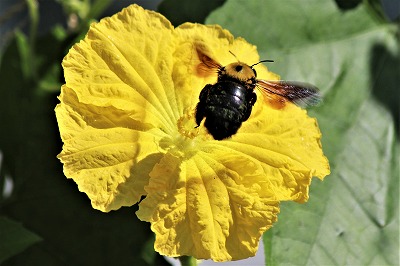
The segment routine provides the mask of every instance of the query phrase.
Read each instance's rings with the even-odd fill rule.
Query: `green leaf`
[[[271,0],[266,2],[254,1],[246,1],[234,0],[226,3],[223,8],[211,14],[208,18],[207,23],[217,23],[227,28],[236,36],[241,36],[251,43],[256,44],[261,51],[267,51],[270,53],[277,51],[282,52],[299,47],[299,48],[316,43],[323,43],[347,37],[350,34],[355,34],[360,32],[369,27],[377,26],[374,20],[369,16],[365,16],[365,6],[360,8],[346,12],[340,12],[336,6],[334,1],[326,0],[322,1],[318,0],[307,0],[307,5],[296,0],[287,0],[283,1]],[[240,15],[238,14],[237,10],[241,10]],[[355,24],[353,19],[358,19]],[[240,16],[242,19],[236,19]]]
[[[0,239],[1,237],[0,246],[0,263],[13,256],[21,252],[30,246],[38,242],[42,239],[34,233],[28,230],[20,223],[11,220],[5,217],[0,217]]]
[[[269,69],[281,75],[282,79],[304,81],[316,84],[324,96],[324,104],[309,111],[310,115],[317,117],[323,136],[322,142],[324,151],[330,161],[333,173],[322,182],[314,180],[310,190],[310,199],[307,204],[283,203],[278,222],[264,236],[266,260],[268,265],[288,264],[305,265],[357,265],[376,264],[395,265],[399,263],[399,146],[398,134],[400,67],[399,42],[396,36],[399,32],[398,26],[382,22],[378,15],[371,13],[371,8],[364,3],[346,12],[340,10],[333,1],[308,0],[306,4],[300,1],[248,1],[232,0],[210,15],[206,22],[212,24],[217,23],[228,29],[237,36],[241,36],[257,46],[262,59],[274,59],[275,63],[268,65]],[[241,10],[240,19],[234,19],[239,16],[237,10]]]

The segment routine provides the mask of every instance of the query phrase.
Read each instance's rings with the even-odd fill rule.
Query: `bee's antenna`
[[[258,64],[265,62],[274,62],[274,60],[263,60],[259,61],[259,62],[252,65],[249,67],[252,67]]]
[[[239,63],[240,61],[237,57],[233,52],[229,50],[229,54],[230,52],[235,58]]]
[[[274,60],[270,60],[266,59],[268,60],[262,60],[250,66],[251,67],[252,67],[258,64],[265,62],[274,62]],[[235,58],[239,63],[240,61],[237,57],[233,52],[229,50],[229,54],[230,52]]]

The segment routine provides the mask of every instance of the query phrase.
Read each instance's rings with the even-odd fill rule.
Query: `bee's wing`
[[[200,61],[200,62],[197,67],[197,74],[199,74],[201,76],[208,76],[214,74],[216,74],[221,67],[222,69],[222,65],[217,62],[202,52],[198,50],[197,51],[198,57]]]
[[[306,107],[316,105],[321,102],[321,96],[317,87],[307,83],[290,81],[275,81],[257,80],[257,86],[264,97],[264,100],[273,107],[277,109],[280,109],[284,107],[286,102],[288,101],[292,102],[301,107]]]

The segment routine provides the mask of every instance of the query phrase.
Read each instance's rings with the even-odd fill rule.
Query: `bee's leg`
[[[205,106],[209,93],[212,88],[213,85],[209,84],[207,84],[202,90],[200,93],[199,98],[199,102],[196,107],[195,117],[197,126],[195,128],[199,127],[201,122],[205,116],[205,110],[206,106]]]
[[[204,102],[199,102],[196,107],[195,116],[197,126],[195,128],[199,127],[201,122],[205,116],[205,107],[203,103]]]

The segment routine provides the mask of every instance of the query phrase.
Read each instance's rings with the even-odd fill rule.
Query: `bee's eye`
[[[243,67],[244,66],[238,65],[235,67],[236,72],[238,72],[242,71]]]

